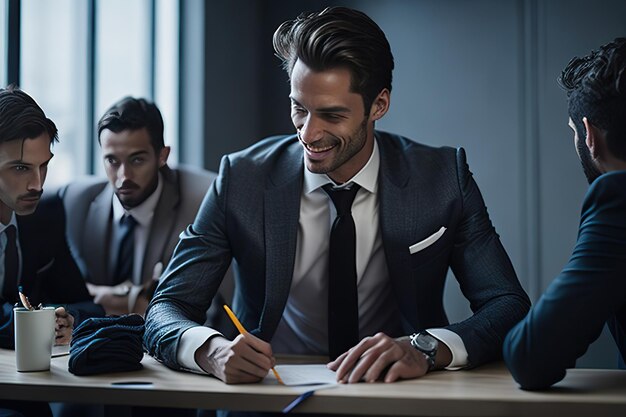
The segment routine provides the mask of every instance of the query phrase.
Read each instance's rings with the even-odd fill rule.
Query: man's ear
[[[158,156],[159,162],[159,168],[163,167],[167,162],[171,149],[170,146],[164,146],[160,151]]]
[[[604,133],[594,125],[590,123],[587,117],[583,117],[583,122],[586,132],[585,144],[588,148],[590,152],[592,157],[595,159],[605,151],[604,137]]]
[[[384,88],[377,96],[374,100],[371,106],[369,116],[370,120],[374,121],[378,120],[384,116],[388,110],[390,105],[390,93],[388,89]]]

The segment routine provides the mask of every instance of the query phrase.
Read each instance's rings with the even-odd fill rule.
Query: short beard
[[[337,157],[330,166],[308,166],[309,171],[318,174],[328,174],[338,169],[346,163],[361,151],[367,142],[367,126],[368,118],[365,118],[363,122],[353,131],[351,135],[347,137],[345,141],[346,147],[342,152],[337,154]]]
[[[336,170],[345,164],[359,153],[364,147],[367,142],[367,130],[368,116],[363,121],[350,137],[347,147],[335,162],[333,166],[325,172],[327,174]]]
[[[134,199],[123,199],[116,193],[118,199],[122,205],[127,211],[138,206],[141,204],[151,196],[157,188],[159,179],[158,178],[160,170],[157,165],[157,170],[155,174],[142,193]]]
[[[595,165],[592,157],[590,151],[586,145],[584,140],[578,139],[576,144],[581,164],[585,175],[587,179],[589,184],[593,183],[602,174]]]

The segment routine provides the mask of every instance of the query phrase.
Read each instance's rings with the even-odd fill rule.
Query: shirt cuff
[[[195,353],[206,341],[212,337],[221,334],[217,331],[203,326],[196,326],[187,330],[182,334],[177,351],[177,362],[184,368],[193,372],[197,373],[208,374],[195,362]]]
[[[449,370],[458,370],[467,366],[468,362],[468,355],[461,337],[457,334],[447,329],[439,328],[434,329],[427,329],[427,332],[445,344],[449,349],[452,355],[452,359],[449,365],[444,369]]]

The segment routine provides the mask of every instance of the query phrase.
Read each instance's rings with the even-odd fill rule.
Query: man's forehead
[[[9,162],[20,162],[26,164],[38,165],[47,162],[53,155],[51,151],[51,142],[48,135],[43,134],[36,138],[27,139],[12,140],[0,143],[0,158],[4,163]]]
[[[114,132],[108,129],[104,129],[101,133],[100,142],[103,154],[117,154],[115,153],[131,154],[139,152],[150,152],[153,148],[149,133],[146,128],[132,130],[128,129],[118,132]]]
[[[150,133],[146,127],[143,127],[135,129],[125,129],[118,131],[114,131],[107,128],[103,129],[100,133],[100,140],[103,145],[104,142],[119,143],[131,143],[150,144],[151,140]]]

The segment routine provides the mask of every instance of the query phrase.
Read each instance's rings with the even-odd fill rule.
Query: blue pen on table
[[[315,392],[315,390],[310,390],[305,392],[299,396],[282,410],[282,413],[286,413],[285,414],[290,412],[308,398],[312,396]]]
[[[152,385],[153,383],[149,381],[114,381],[116,382],[111,382],[111,385],[118,386],[143,386]]]

